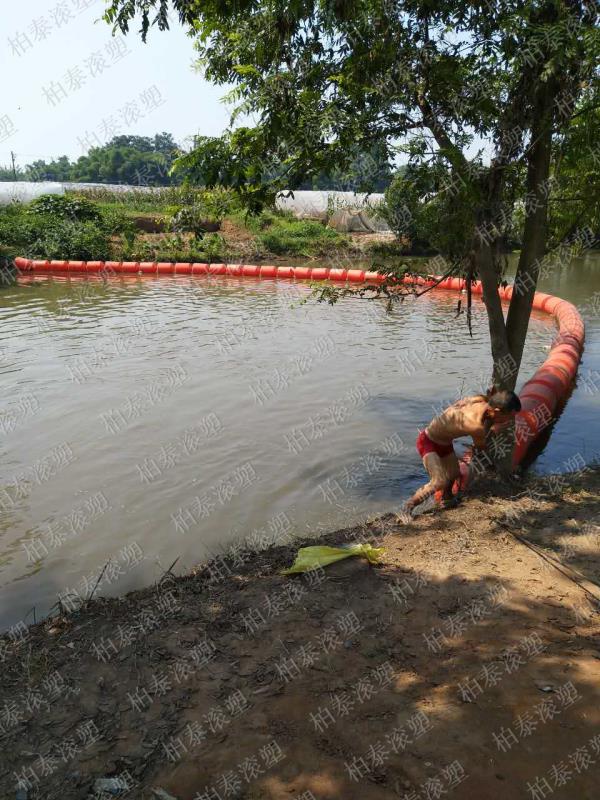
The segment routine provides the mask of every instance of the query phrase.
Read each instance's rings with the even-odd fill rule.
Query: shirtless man
[[[443,493],[443,501],[448,504],[452,499],[453,482],[460,476],[459,463],[452,444],[454,439],[468,435],[472,436],[475,448],[480,449],[485,447],[487,434],[492,426],[508,422],[521,408],[520,400],[514,392],[505,390],[497,391],[493,389],[486,395],[480,395],[464,398],[453,404],[432,420],[426,429],[420,432],[415,444],[431,481],[419,489],[405,505],[403,511],[408,514],[428,497],[440,489]]]

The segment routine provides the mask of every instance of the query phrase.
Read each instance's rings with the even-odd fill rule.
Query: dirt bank
[[[600,634],[597,611],[585,589],[600,596],[600,499],[600,471],[524,485],[518,500],[492,494],[489,488],[451,512],[423,515],[407,526],[390,516],[324,537],[328,543],[369,539],[385,550],[380,567],[352,559],[308,576],[281,577],[279,569],[291,563],[297,547],[280,547],[252,554],[243,551],[185,577],[166,576],[159,585],[117,600],[96,599],[85,610],[41,623],[0,643],[3,676],[0,700],[2,728],[1,798],[197,798],[356,800],[453,798],[457,799],[596,798],[600,763]],[[584,584],[579,585],[555,568],[553,559]],[[24,790],[17,795],[17,775]]]

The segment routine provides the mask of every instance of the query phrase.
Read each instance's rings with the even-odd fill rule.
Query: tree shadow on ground
[[[544,550],[557,567],[563,565],[574,579],[582,579],[596,585],[587,588],[594,592],[600,602],[600,495],[598,491],[598,470],[587,468],[574,480],[568,476],[555,475],[529,481],[522,491],[517,494],[510,505],[495,521],[495,530],[516,534],[535,547]],[[545,568],[549,571],[557,569],[552,563],[546,563]]]

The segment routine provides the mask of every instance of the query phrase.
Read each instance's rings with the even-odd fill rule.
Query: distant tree
[[[0,182],[6,182],[15,180],[15,173],[13,170],[12,166],[4,165],[0,167]],[[16,179],[19,181],[27,180],[24,176],[24,172],[20,167],[16,167]]]
[[[115,136],[105,145],[91,149],[87,154],[72,163],[66,155],[51,161],[37,160],[18,171],[18,179],[28,181],[91,182],[159,186],[166,186],[181,182],[181,178],[171,176],[170,171],[175,159],[181,152],[171,133],[163,132],[151,137],[128,135]],[[12,168],[4,167],[0,169],[0,180],[7,181],[14,180]]]
[[[74,181],[85,182],[116,183],[155,186],[167,186],[175,182],[170,174],[174,160],[179,153],[179,149],[171,134],[163,133],[150,137],[122,135],[115,137],[103,147],[93,148],[86,155],[79,158],[72,168],[71,174]]]
[[[31,164],[26,166],[24,170],[25,180],[34,181],[67,181],[71,180],[71,173],[72,165],[67,156],[62,156],[57,159],[51,161],[47,163],[43,160],[36,160]]]

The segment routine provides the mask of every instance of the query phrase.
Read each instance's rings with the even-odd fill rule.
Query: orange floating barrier
[[[352,269],[347,271],[347,280],[351,282],[358,282],[356,283],[364,282],[365,278],[365,271],[363,270]]]
[[[242,265],[242,275],[248,277],[259,277],[260,273],[260,267],[253,265]]]
[[[453,287],[451,278],[447,278],[437,283],[437,288],[445,290],[451,290],[456,287]],[[428,281],[422,280],[422,282],[415,280],[411,280],[411,283],[416,283],[422,285],[433,285],[435,281]]]
[[[52,271],[53,267],[51,261],[47,260],[43,261],[41,260],[34,262],[29,262],[32,264],[28,271],[38,271],[36,272]]]
[[[282,279],[286,278],[290,279],[294,277],[294,273],[295,271],[293,267],[287,267],[277,267],[276,277]]]
[[[557,407],[557,395],[555,390],[542,384],[528,384],[519,393],[523,411],[530,410],[543,403],[552,411]]]
[[[344,269],[337,268],[333,268],[329,270],[329,279],[337,281],[345,281],[347,277],[348,271]],[[318,270],[313,269],[313,279],[319,279],[319,276],[315,274]]]
[[[312,269],[307,267],[295,267],[295,279],[310,279],[311,275]]]
[[[571,374],[570,370],[561,365],[557,365],[556,363],[550,363],[548,359],[544,363],[544,367],[545,371],[555,376],[559,381],[560,379],[563,388],[561,392],[566,393],[566,389],[572,382],[574,376]]]
[[[551,373],[544,371],[540,371],[534,375],[531,379],[527,381],[521,391],[531,386],[532,388],[541,387],[546,387],[555,393],[555,395],[559,395],[562,393],[564,384],[560,379]]]
[[[454,290],[462,291],[465,287],[465,280],[460,278],[453,277],[449,279],[449,287]]]
[[[277,275],[277,267],[270,265],[260,266],[260,278],[275,278]]]

